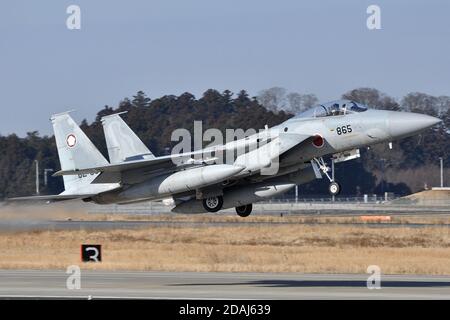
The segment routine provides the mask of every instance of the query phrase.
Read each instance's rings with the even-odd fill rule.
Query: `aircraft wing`
[[[292,149],[305,143],[313,137],[308,135],[293,133],[280,133],[277,137],[273,138],[270,142],[260,147],[245,154],[238,156],[234,164],[247,168],[244,171],[256,172],[262,169],[270,166],[279,161],[279,157]],[[276,167],[271,167],[275,170],[276,170]]]
[[[314,137],[310,135],[299,134],[295,133],[280,133],[279,138],[280,138],[279,149],[279,155],[280,155],[290,150],[295,147],[308,141]]]

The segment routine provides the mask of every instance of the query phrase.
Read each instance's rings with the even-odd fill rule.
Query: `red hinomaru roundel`
[[[324,145],[324,140],[322,136],[318,134],[316,134],[313,139],[312,142],[313,145],[318,148],[322,148]]]
[[[74,147],[76,144],[77,140],[75,135],[73,134],[71,134],[67,136],[66,141],[67,145],[70,147]]]

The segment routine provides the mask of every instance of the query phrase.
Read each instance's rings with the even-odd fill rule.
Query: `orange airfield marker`
[[[360,216],[360,219],[363,221],[391,221],[391,216]]]

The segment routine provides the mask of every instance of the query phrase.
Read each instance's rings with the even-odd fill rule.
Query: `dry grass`
[[[322,215],[324,216],[310,214],[306,215],[298,214],[292,214],[280,216],[278,215],[251,215],[244,219],[236,215],[211,214],[189,215],[168,214],[150,215],[137,215],[115,214],[90,214],[82,216],[74,216],[74,219],[81,220],[114,221],[156,221],[179,222],[183,221],[199,223],[220,222],[247,222],[288,223],[309,224],[338,224],[361,223],[363,224],[380,223],[372,221],[362,221],[359,215],[344,215],[338,216]],[[450,211],[449,214],[399,215],[391,215],[391,221],[381,223],[390,224],[435,224],[439,225],[446,224],[450,224]]]
[[[132,230],[88,231],[84,230],[64,231],[42,231],[7,233],[0,234],[0,268],[64,268],[72,264],[80,264],[79,247],[81,243],[98,243],[103,245],[103,262],[98,264],[85,264],[82,268],[97,269],[165,270],[190,271],[231,271],[364,273],[370,264],[379,265],[385,274],[450,274],[450,235],[447,227],[414,228],[375,228],[339,225],[241,225],[221,227],[161,227]]]

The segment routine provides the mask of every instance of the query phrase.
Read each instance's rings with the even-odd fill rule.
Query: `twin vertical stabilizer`
[[[154,158],[154,156],[151,152],[145,145],[123,120],[119,115],[122,113],[119,113],[106,116],[101,119],[103,126],[109,157],[111,164],[115,164],[123,162],[131,158],[138,156],[148,159]]]

